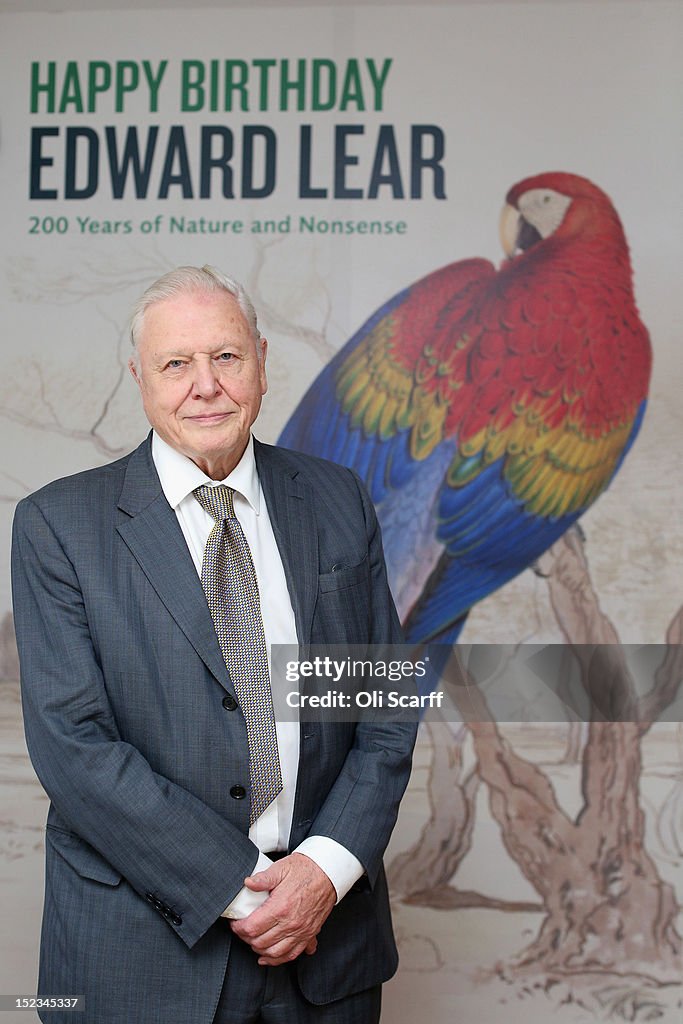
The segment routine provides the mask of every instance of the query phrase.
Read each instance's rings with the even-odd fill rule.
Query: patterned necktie
[[[193,491],[198,503],[216,520],[205,546],[201,578],[225,663],[229,671],[246,724],[249,750],[251,790],[250,825],[256,820],[282,789],[282,782],[272,701],[264,628],[261,614],[258,586],[250,549],[233,508],[233,489],[224,485],[213,487],[204,484]]]

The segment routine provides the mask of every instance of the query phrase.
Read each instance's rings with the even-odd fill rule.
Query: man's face
[[[236,300],[226,292],[208,293],[190,292],[154,304],[147,309],[138,341],[139,369],[131,359],[129,366],[141,392],[145,414],[157,433],[172,447],[190,458],[212,479],[223,479],[238,463],[248,442],[251,427],[259,411],[267,386],[265,370],[266,342],[262,339],[256,341]]]

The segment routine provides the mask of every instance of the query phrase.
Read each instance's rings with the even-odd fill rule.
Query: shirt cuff
[[[220,917],[236,920],[245,918],[264,903],[271,893],[267,891],[261,892],[255,892],[243,886]],[[261,851],[251,874],[265,870],[274,863]]]
[[[325,873],[333,884],[337,894],[337,903],[342,899],[355,883],[364,873],[364,868],[360,861],[342,845],[329,837],[317,836],[309,836],[293,851],[305,855],[315,862]]]

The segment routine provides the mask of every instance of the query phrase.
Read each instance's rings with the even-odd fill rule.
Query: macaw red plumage
[[[280,442],[351,465],[367,482],[384,530],[389,570],[410,641],[455,638],[471,605],[534,561],[606,489],[637,433],[644,410],[651,368],[650,340],[635,305],[628,247],[619,217],[606,194],[586,179],[560,172],[529,177],[509,190],[500,230],[508,258],[498,270],[482,258],[456,262],[433,272],[393,298],[370,319],[323,371],[288,422]],[[415,518],[400,512],[406,501]]]

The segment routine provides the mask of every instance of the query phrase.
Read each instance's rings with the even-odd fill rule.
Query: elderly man
[[[241,287],[214,269],[183,267],[162,277],[138,301],[131,323],[135,350],[130,366],[153,430],[136,452],[110,465],[52,483],[20,503],[14,524],[13,581],[27,739],[33,762],[51,801],[47,824],[46,881],[39,989],[40,995],[84,995],[87,1024],[225,1024],[309,1022],[362,1024],[379,1020],[380,986],[397,965],[382,861],[409,772],[415,728],[405,723],[276,723],[268,677],[271,644],[390,643],[402,638],[387,583],[376,516],[357,477],[345,468],[255,441],[250,433],[266,389],[266,342],[258,332],[254,310]],[[73,1021],[71,1013],[49,1011],[50,1024]]]

